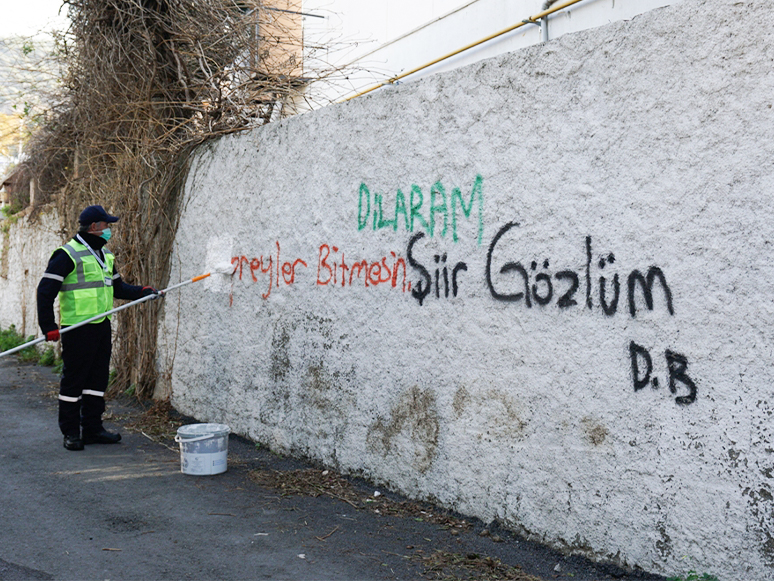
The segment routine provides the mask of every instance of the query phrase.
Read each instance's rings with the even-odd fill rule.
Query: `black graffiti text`
[[[667,384],[672,395],[677,394],[679,385],[681,391],[687,389],[687,395],[680,395],[675,398],[676,403],[683,405],[691,404],[696,400],[697,392],[697,386],[688,374],[688,361],[686,357],[666,348],[665,355],[668,377]],[[658,378],[653,375],[653,360],[648,349],[630,340],[629,349],[633,385],[635,392],[640,391],[650,384],[653,389],[658,389],[660,385]]]
[[[407,249],[407,258],[409,265],[418,271],[421,280],[412,286],[411,296],[416,299],[421,307],[426,298],[433,292],[436,299],[444,298],[448,299],[450,295],[456,297],[459,290],[459,278],[461,272],[467,271],[468,267],[465,262],[457,262],[453,267],[449,267],[446,253],[434,255],[433,259],[435,266],[428,267],[434,270],[433,275],[425,265],[419,262],[414,253],[414,244],[426,235],[421,231],[410,238]]]
[[[616,261],[614,253],[610,252],[599,255],[594,261],[591,236],[585,237],[585,268],[582,273],[568,268],[551,273],[551,258],[508,260],[500,264],[499,269],[493,265],[493,255],[502,237],[512,229],[520,225],[516,222],[510,222],[501,228],[493,238],[488,248],[485,271],[486,283],[492,297],[497,301],[510,302],[522,302],[528,308],[548,306],[555,299],[556,306],[561,309],[577,306],[581,300],[586,309],[594,309],[596,304],[606,316],[614,316],[618,310],[621,292],[621,279],[618,272],[609,272]],[[634,268],[626,277],[626,299],[630,316],[634,318],[642,304],[649,310],[654,310],[654,291],[657,282],[662,291],[663,302],[669,315],[674,315],[672,293],[661,267],[653,265],[644,272]],[[583,296],[577,297],[583,283]]]

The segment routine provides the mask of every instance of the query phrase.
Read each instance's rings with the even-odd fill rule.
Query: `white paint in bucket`
[[[181,470],[184,474],[195,475],[211,475],[225,472],[227,468],[228,437],[230,430],[228,425],[206,423],[204,424],[192,424],[180,427],[174,440],[180,444],[181,460]]]

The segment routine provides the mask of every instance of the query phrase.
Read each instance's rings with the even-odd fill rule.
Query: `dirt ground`
[[[597,564],[577,556],[567,556],[519,537],[498,525],[455,514],[427,503],[415,502],[358,478],[349,477],[306,461],[277,455],[246,439],[232,435],[229,439],[228,471],[221,475],[197,477],[179,473],[179,450],[173,439],[179,426],[197,421],[177,413],[168,403],[142,403],[128,397],[109,401],[105,424],[122,432],[124,438],[118,446],[88,446],[85,452],[64,451],[56,425],[56,378],[47,369],[0,360],[0,413],[5,417],[25,416],[9,433],[23,447],[29,423],[40,422],[46,456],[0,453],[0,460],[11,469],[1,483],[21,509],[0,508],[0,516],[7,524],[5,533],[0,532],[0,579],[77,579],[82,569],[79,561],[64,567],[50,555],[51,546],[36,548],[20,543],[13,527],[41,529],[34,519],[63,519],[61,526],[46,522],[47,528],[68,527],[69,504],[39,511],[37,500],[53,474],[66,476],[66,491],[77,483],[87,505],[95,493],[110,494],[97,522],[87,521],[86,528],[100,529],[107,520],[107,531],[88,534],[112,539],[112,546],[91,549],[83,555],[100,561],[107,579],[153,578],[186,579],[218,579],[366,579],[528,581],[563,579],[601,581],[610,579],[657,581],[664,577]],[[131,487],[121,488],[113,484],[103,489],[83,475],[106,472],[115,483],[115,472],[133,473]],[[148,560],[146,572],[132,561],[132,574],[119,564],[120,552],[158,552],[158,558]],[[196,524],[188,543],[177,542],[181,522],[210,523],[219,522],[209,533]],[[191,569],[162,568],[158,561],[192,562]],[[261,563],[261,575],[245,574],[245,567],[254,561]],[[207,546],[214,535],[227,538],[220,548]],[[150,472],[155,478],[136,478],[136,474]],[[247,552],[237,560],[242,543]],[[63,470],[77,461],[77,470]],[[42,443],[28,442],[40,451]],[[174,490],[174,499],[162,500]]]

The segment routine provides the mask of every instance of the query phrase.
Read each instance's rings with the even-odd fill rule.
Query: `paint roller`
[[[213,273],[209,272],[176,284],[164,289],[157,294],[152,294],[133,301],[73,325],[65,327],[60,329],[60,335],[67,332],[95,321],[130,307],[153,299],[170,291],[192,283],[200,281],[208,277]],[[43,342],[47,338],[43,336],[4,352],[0,353],[0,357],[12,354],[22,350],[28,347]],[[219,265],[213,271],[217,273],[223,273],[224,269]],[[225,270],[232,270],[230,265]]]

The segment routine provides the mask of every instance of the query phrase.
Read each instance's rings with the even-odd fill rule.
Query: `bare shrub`
[[[216,0],[65,0],[72,23],[70,29],[58,38],[56,52],[64,71],[60,97],[28,145],[27,171],[35,179],[42,201],[55,201],[63,220],[63,231],[73,232],[79,210],[97,202],[121,217],[111,247],[117,255],[122,276],[127,282],[166,286],[170,257],[177,224],[181,189],[191,153],[201,142],[262,124],[293,111],[308,97],[308,83],[334,73],[315,66],[314,80],[306,77],[301,31],[300,0],[275,0],[268,5],[254,1]],[[119,313],[114,363],[117,373],[115,390],[133,386],[138,397],[151,396],[155,383],[155,348],[159,302]]]

